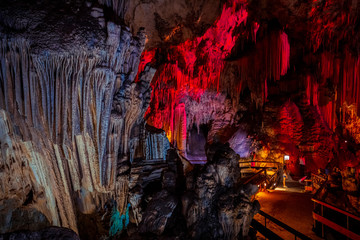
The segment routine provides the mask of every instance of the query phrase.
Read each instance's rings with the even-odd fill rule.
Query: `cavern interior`
[[[190,239],[223,240],[244,239],[360,239],[360,0],[0,0],[0,240],[22,240],[53,239],[82,240],[147,239],[151,240]]]

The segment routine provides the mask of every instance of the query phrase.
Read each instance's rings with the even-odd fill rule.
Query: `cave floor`
[[[312,230],[313,222],[312,213],[313,207],[313,203],[311,200],[312,194],[303,192],[303,187],[296,182],[292,182],[286,182],[288,188],[277,187],[275,190],[267,192],[259,192],[256,196],[256,198],[260,203],[262,211],[272,216],[293,228],[302,233],[315,240],[323,239],[317,236]],[[273,223],[269,220],[267,220],[266,225],[268,228],[284,239],[294,239],[294,235],[288,232],[279,226]],[[258,214],[254,218],[264,225],[264,217]],[[257,236],[258,239],[265,239],[262,235],[258,233]]]

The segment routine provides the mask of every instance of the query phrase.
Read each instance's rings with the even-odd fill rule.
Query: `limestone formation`
[[[9,11],[2,15],[4,22],[13,34],[2,35],[0,52],[1,78],[0,90],[1,124],[1,165],[6,169],[2,173],[2,179],[12,180],[12,185],[4,184],[0,200],[9,209],[2,212],[2,219],[6,219],[0,232],[7,232],[23,226],[17,217],[18,211],[25,216],[33,215],[33,220],[39,222],[34,229],[49,225],[67,227],[77,231],[77,211],[86,214],[92,214],[109,199],[113,198],[120,202],[127,190],[114,184],[117,177],[118,148],[125,155],[129,153],[129,137],[132,127],[145,111],[149,100],[149,85],[152,75],[144,73],[138,84],[133,82],[136,74],[140,56],[145,44],[143,32],[134,38],[127,28],[109,21],[106,27],[108,33],[106,38],[102,26],[89,28],[97,20],[88,14],[89,9],[84,9],[77,14],[84,15],[89,22],[75,20],[67,8],[58,3],[56,12],[52,5],[38,14],[36,10],[41,5],[29,6],[27,19],[48,18],[48,21],[29,22],[21,33],[17,33],[15,27],[5,20],[11,18]],[[114,121],[109,121],[114,114],[113,103],[117,101],[116,92],[124,92],[122,114]],[[61,16],[62,12],[68,13],[52,26],[53,21]],[[62,26],[70,20],[74,20],[65,30]],[[146,72],[155,73],[151,68],[147,68]]]
[[[130,239],[248,239],[250,222],[261,206],[251,198],[257,190],[257,186],[241,184],[239,161],[248,162],[252,159],[283,164],[285,155],[289,155],[287,166],[291,175],[299,177],[322,168],[340,168],[328,176],[327,186],[321,190],[320,198],[331,203],[341,198],[341,208],[359,214],[360,103],[359,16],[360,5],[357,1],[247,0],[59,0],[0,0],[0,239],[34,239],[38,238],[69,239],[104,239],[108,237]],[[306,170],[300,168],[299,158],[306,159]]]

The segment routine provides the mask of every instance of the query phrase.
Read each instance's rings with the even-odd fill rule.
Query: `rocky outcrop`
[[[139,231],[143,233],[147,233],[148,232],[160,235],[163,233],[168,222],[179,202],[175,194],[176,180],[176,176],[174,172],[168,171],[163,174],[162,189],[161,191],[155,194],[149,202],[145,211],[144,212],[143,218],[139,226]]]
[[[184,172],[184,161],[175,149],[170,149],[165,160],[151,160],[135,161],[131,164],[130,183],[130,195],[129,200],[131,204],[130,217],[130,224],[126,234],[122,235],[128,239],[145,239],[153,237],[163,238],[202,239],[206,238],[213,239],[234,239],[247,237],[252,218],[260,208],[258,201],[252,201],[252,197],[257,191],[257,186],[240,184],[240,171],[238,165],[239,156],[226,144],[215,143],[207,148],[207,156],[210,160],[205,166],[195,166],[192,171]]]
[[[195,239],[234,239],[247,237],[251,220],[260,208],[258,201],[252,202],[251,197],[257,192],[257,186],[249,185],[245,186],[239,184],[240,176],[240,171],[238,163],[239,156],[226,144],[215,143],[207,148],[208,163],[198,170],[194,169],[192,173],[186,178],[187,190],[182,199],[182,211],[185,217],[190,236]]]

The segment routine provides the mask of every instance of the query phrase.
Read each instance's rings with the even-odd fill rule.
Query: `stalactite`
[[[360,118],[358,115],[356,107],[354,105],[350,105],[350,106],[345,103],[342,107],[342,115],[343,113],[342,121],[346,130],[346,133],[353,137],[353,138],[358,145],[360,142]]]
[[[172,130],[174,138],[173,137],[173,142],[176,143],[176,147],[182,151],[185,151],[186,147],[186,143],[187,125],[187,120],[186,116],[185,103],[181,103],[175,107],[174,115],[173,119],[174,119],[173,129]]]
[[[146,107],[150,92],[149,85],[154,71],[148,68],[138,84],[129,84],[127,101],[124,105],[124,114],[121,118],[112,117],[113,97],[116,89],[116,76],[127,76],[123,81],[133,82],[139,62],[139,58],[145,44],[145,35],[140,31],[136,40],[127,29],[108,22],[108,39],[105,47],[108,52],[99,49],[89,52],[80,48],[71,53],[51,52],[33,53],[28,42],[20,38],[12,39],[0,39],[0,107],[9,112],[25,138],[27,150],[31,155],[30,169],[37,178],[32,183],[34,188],[45,188],[44,197],[48,204],[38,210],[45,214],[53,225],[68,227],[77,231],[75,211],[70,195],[77,195],[76,207],[83,213],[89,214],[94,212],[98,204],[99,195],[105,194],[113,197],[110,191],[118,190],[119,202],[125,202],[127,181],[122,182],[123,187],[119,188],[116,183],[118,150],[120,145],[123,154],[128,154],[128,147],[130,131]]]
[[[218,92],[220,91],[220,73],[224,66],[224,60],[235,45],[236,38],[233,34],[234,29],[241,24],[246,22],[247,14],[242,1],[235,1],[230,4],[225,4],[220,17],[214,25],[206,31],[204,35],[193,40],[189,40],[177,46],[172,47],[170,51],[177,53],[168,55],[169,62],[160,67],[157,72],[152,83],[153,90],[151,104],[146,114],[149,123],[154,126],[165,130],[168,137],[173,144],[176,139],[178,145],[184,150],[186,146],[182,142],[187,139],[184,135],[185,127],[190,125],[186,123],[186,114],[183,118],[179,112],[182,105],[181,100],[189,97],[196,101],[200,99],[204,91],[208,89],[212,89]],[[147,62],[152,60],[145,60],[146,57],[152,57],[151,53],[145,53],[142,61]],[[173,128],[178,125],[180,120],[183,128]],[[177,56],[181,56],[182,62],[179,63]],[[167,89],[163,88],[166,84],[170,87]],[[198,65],[197,61],[205,61]],[[187,105],[184,110],[187,112]],[[163,106],[166,106],[164,110]]]
[[[323,122],[324,120],[332,131],[335,131],[335,127],[336,127],[335,123],[336,123],[335,109],[335,105],[334,101],[329,101],[326,105],[322,106],[319,106],[320,110],[321,114],[322,112]]]
[[[146,139],[145,152],[146,160],[154,160],[161,159],[165,161],[166,160],[167,150],[170,148],[169,141],[166,137],[165,133],[161,131],[161,133],[149,133]]]
[[[322,53],[321,60],[321,77],[323,85],[328,84],[329,81],[336,86],[334,90],[339,100],[339,106],[343,106],[345,103],[349,105],[354,104],[359,110],[360,108],[360,58],[352,55],[349,51],[345,51],[343,60],[328,52]]]
[[[317,106],[318,106],[319,98],[319,85],[315,79],[311,75],[307,75],[305,80],[306,86],[306,98],[308,105]]]
[[[280,75],[283,76],[286,74],[290,66],[289,59],[290,61],[290,45],[289,43],[287,34],[283,32],[281,32],[280,35],[280,47],[279,47],[281,54],[281,60],[280,58],[281,64],[281,70]]]
[[[309,42],[313,50],[316,51],[321,47],[328,49],[337,50],[341,48],[342,42],[346,42],[351,47],[356,46],[359,41],[359,39],[356,28],[354,28],[359,21],[359,11],[360,5],[355,1],[346,1],[346,2],[334,0],[329,0],[325,2],[321,1],[313,1],[309,16],[311,22],[310,26],[311,34],[310,33],[311,38]]]
[[[107,152],[106,150],[107,155],[105,156],[103,164],[101,166],[102,171],[107,174],[103,174],[101,177],[102,184],[109,188],[114,185],[115,177],[116,161],[119,154],[119,146],[121,146],[121,142],[123,134],[123,130],[124,120],[120,118],[115,115],[111,115],[110,120],[110,124],[108,140],[107,145]]]
[[[193,40],[189,40],[171,49],[175,54],[168,54],[168,63],[163,64],[158,70],[154,78],[152,85],[154,89],[150,107],[146,114],[149,123],[156,127],[164,129],[173,144],[180,133],[174,131],[174,125],[178,125],[178,122],[174,122],[174,113],[176,108],[185,99],[192,99],[198,102],[206,90],[222,91],[230,95],[233,100],[233,105],[236,106],[240,93],[247,84],[252,91],[252,98],[258,107],[263,105],[267,97],[267,80],[279,80],[281,76],[285,75],[289,67],[290,49],[287,34],[282,31],[274,31],[266,38],[257,42],[255,54],[243,57],[237,61],[235,75],[227,78],[227,71],[220,77],[225,65],[224,59],[234,46],[236,38],[231,35],[231,31],[242,23],[246,22],[247,12],[241,6],[238,11],[234,10],[238,3],[234,3],[233,8],[225,6],[219,20],[204,35]],[[187,127],[192,127],[193,119],[198,123],[209,119],[202,119],[203,114],[196,116],[188,117]],[[154,55],[154,51],[144,53],[142,58],[144,63],[149,62]],[[185,105],[187,114],[192,114],[187,109],[191,106]],[[205,61],[199,65],[197,61]]]

